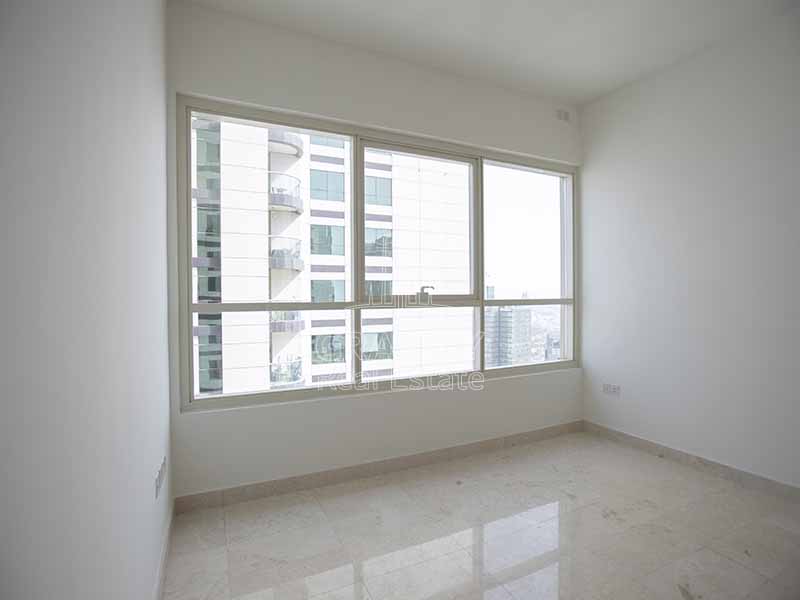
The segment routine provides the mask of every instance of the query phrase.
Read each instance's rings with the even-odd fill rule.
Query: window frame
[[[364,148],[402,152],[470,163],[472,167],[470,224],[471,236],[470,272],[472,280],[472,293],[457,295],[428,294],[425,299],[432,306],[470,306],[475,309],[478,343],[475,369],[440,375],[463,376],[480,371],[486,380],[580,367],[580,312],[578,302],[579,194],[577,166],[540,159],[527,155],[456,143],[425,136],[414,136],[332,120],[176,93],[176,163],[177,205],[176,222],[170,225],[177,229],[178,297],[178,378],[181,412],[201,411],[307,400],[317,400],[406,389],[419,383],[414,377],[373,381],[361,386],[362,361],[360,343],[362,305],[374,309],[408,306],[421,307],[419,295],[391,296],[382,304],[366,298],[364,239],[365,220]],[[317,134],[343,135],[351,138],[352,198],[350,241],[352,257],[350,300],[341,302],[193,303],[191,251],[191,112],[312,130]],[[329,386],[261,391],[195,398],[193,379],[193,314],[250,311],[270,312],[280,310],[351,310],[353,378],[345,389],[335,381]],[[570,275],[571,298],[486,300],[483,276],[483,202],[482,179],[484,162],[527,168],[565,178],[571,191],[570,247],[572,271]],[[571,359],[486,369],[484,362],[484,319],[486,306],[565,304],[572,306]]]

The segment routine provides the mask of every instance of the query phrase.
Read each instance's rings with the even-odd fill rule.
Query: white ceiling
[[[195,0],[201,4],[312,35],[517,90],[582,104],[751,26],[755,26],[793,5],[798,0]]]

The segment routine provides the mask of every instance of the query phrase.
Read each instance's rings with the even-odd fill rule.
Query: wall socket
[[[154,481],[155,491],[155,498],[158,499],[162,486],[165,480],[167,467],[166,462],[166,456],[164,456]]]
[[[613,395],[619,396],[621,393],[621,389],[620,385],[607,383],[602,384],[602,390],[604,394]]]

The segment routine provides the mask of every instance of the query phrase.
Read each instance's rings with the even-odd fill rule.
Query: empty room
[[[0,0],[0,179],[3,191],[3,346],[0,433],[0,600],[800,600],[800,2],[796,0],[282,0]]]

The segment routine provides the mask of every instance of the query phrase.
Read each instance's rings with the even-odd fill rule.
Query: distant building
[[[533,344],[532,339],[531,312],[529,308],[524,306],[501,306],[489,307],[485,312],[484,323],[485,337],[484,341],[485,353],[485,364],[486,368],[524,364],[531,362]],[[493,290],[487,287],[486,294],[487,299],[493,299]]]

